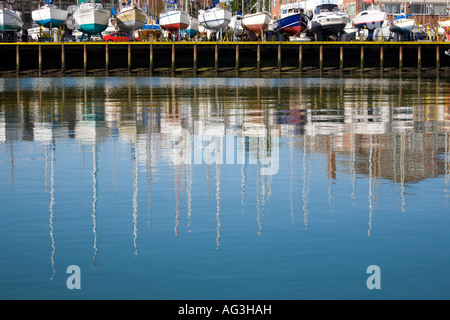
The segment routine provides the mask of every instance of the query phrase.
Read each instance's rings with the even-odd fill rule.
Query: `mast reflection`
[[[3,93],[4,100],[0,104],[0,141],[5,149],[6,176],[12,191],[18,168],[14,158],[21,141],[39,141],[45,134],[45,187],[50,193],[49,223],[52,246],[52,266],[54,266],[54,144],[60,139],[78,141],[80,156],[92,155],[93,167],[89,171],[92,184],[92,203],[93,261],[96,268],[98,250],[97,215],[103,190],[99,169],[109,166],[113,191],[123,188],[120,178],[127,172],[131,186],[133,251],[138,253],[138,215],[143,209],[139,205],[139,172],[146,173],[147,224],[149,228],[161,200],[156,196],[166,181],[170,181],[170,201],[165,205],[171,208],[170,230],[178,237],[184,226],[192,235],[195,224],[196,205],[211,200],[215,208],[214,232],[217,250],[223,244],[222,230],[229,204],[225,202],[228,188],[235,188],[238,213],[253,212],[252,225],[261,237],[268,208],[282,211],[286,219],[294,223],[297,214],[302,214],[305,230],[312,228],[311,219],[318,211],[314,200],[320,197],[330,213],[340,211],[341,190],[355,209],[359,203],[368,213],[368,237],[374,234],[374,214],[379,210],[383,186],[391,183],[396,211],[407,212],[411,196],[408,192],[413,185],[427,179],[440,177],[445,183],[445,205],[449,203],[449,140],[450,114],[447,99],[447,87],[433,82],[421,80],[422,88],[413,82],[376,79],[372,85],[363,79],[342,79],[336,83],[321,79],[261,79],[244,81],[240,79],[225,80],[219,79],[198,80],[193,86],[183,79],[153,79],[150,85],[140,85],[138,80],[125,84],[124,79],[107,79],[99,80],[73,79],[61,88],[54,81],[47,85],[39,79],[32,85],[39,91],[30,91],[20,84]],[[228,128],[236,132],[233,164],[173,162],[173,150],[179,150],[178,159],[191,159],[190,154],[206,146],[195,146],[194,140],[208,131],[214,131],[213,139],[224,142]],[[279,130],[282,164],[279,175],[261,175],[262,159],[271,153],[274,146],[271,133]],[[185,131],[189,132],[188,142],[177,138]],[[99,157],[99,150],[108,150],[110,157]],[[196,124],[201,128],[200,133],[192,131]],[[127,150],[126,160],[122,156],[123,150]],[[325,181],[320,187],[315,181]],[[287,200],[281,204],[280,195]]]

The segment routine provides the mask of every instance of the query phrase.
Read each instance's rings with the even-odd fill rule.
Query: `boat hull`
[[[311,21],[309,27],[310,31],[316,34],[322,34],[326,36],[329,35],[337,35],[343,32],[347,24],[348,16],[340,16],[332,18],[327,18],[316,20]]]
[[[361,29],[366,28],[370,30],[373,30],[382,27],[386,18],[386,13],[381,11],[375,10],[366,10],[368,11],[364,11],[359,14],[352,20],[354,25],[357,29]]]
[[[415,23],[415,21],[411,19],[402,19],[396,22],[395,20],[393,23],[389,28],[390,31],[404,35],[408,34],[413,30]]]
[[[299,34],[303,32],[307,29],[308,21],[306,15],[299,13],[295,13],[295,14],[285,17],[277,21],[275,25],[275,32],[286,34],[290,36],[294,36]]]
[[[89,35],[96,34],[103,32],[108,27],[110,15],[109,10],[99,7],[92,7],[88,8],[79,8],[73,15],[77,28],[81,31]]]
[[[239,36],[241,36],[242,35],[244,30],[242,24],[242,16],[234,15],[232,18],[229,25],[233,31],[234,35]]]
[[[17,32],[21,30],[23,26],[23,22],[19,15],[17,14],[13,11],[4,9],[5,10],[0,10],[0,32],[6,32],[10,31]]]
[[[66,21],[68,17],[68,13],[66,10],[62,10],[58,8],[49,6],[45,6],[37,10],[32,11],[32,20],[38,24],[45,27],[45,28],[58,27]]]
[[[146,24],[147,18],[146,14],[144,10],[135,6],[133,7],[126,8],[117,13],[116,17],[117,25],[122,28],[128,31],[138,30],[143,28]]]
[[[185,30],[188,36],[190,37],[194,37],[198,34],[199,30],[199,22],[198,18],[194,17],[190,17],[190,23],[186,30]]]
[[[224,29],[228,26],[232,18],[232,14],[229,10],[221,8],[212,8],[200,13],[198,18],[200,24],[204,27],[208,29],[219,31],[219,30]]]
[[[160,27],[168,31],[172,32],[176,32],[182,30],[184,30],[189,26],[190,22],[189,16],[186,12],[178,10],[176,11],[170,11],[160,15]]]
[[[269,23],[271,19],[270,14],[266,12],[261,12],[253,14],[248,14],[243,17],[242,22],[243,26],[255,33],[257,37],[258,36],[266,30]]]

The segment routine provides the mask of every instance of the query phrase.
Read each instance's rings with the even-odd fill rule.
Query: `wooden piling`
[[[320,45],[319,52],[319,68],[321,74],[323,70],[323,45]]]
[[[239,46],[237,43],[235,50],[235,69],[236,73],[239,73]]]
[[[153,44],[150,44],[149,61],[150,59],[149,63],[150,75],[154,74],[153,73],[154,66],[153,49]]]
[[[344,67],[344,48],[341,44],[340,49],[340,68],[341,72],[343,71]]]
[[[301,44],[299,47],[299,70],[301,74],[303,70],[303,47]]]
[[[39,75],[43,74],[42,73],[42,46],[43,45],[39,44],[38,49],[38,61]]]
[[[384,48],[383,44],[380,48],[380,72],[383,72],[384,70]]]
[[[418,50],[417,54],[418,56],[417,67],[419,74],[422,70],[422,52],[421,47],[419,44],[417,51]]]
[[[16,74],[19,75],[20,73],[20,50],[19,45],[16,45]]]
[[[399,71],[402,72],[403,70],[403,47],[404,46],[400,45],[399,50]]]
[[[278,62],[277,66],[278,68],[278,72],[281,72],[282,70],[282,62],[281,58],[282,60],[281,50],[281,46],[279,43],[278,48]]]
[[[83,46],[83,63],[84,73],[86,76],[87,70],[87,46],[85,43]]]
[[[172,73],[175,73],[176,69],[176,59],[175,50],[175,46],[176,45],[172,44],[172,54],[171,65],[171,69]]]
[[[218,46],[216,43],[215,48],[215,72],[217,73],[219,70],[219,62],[218,58],[219,60],[218,54],[219,56],[218,50]]]
[[[260,65],[261,67],[260,58],[260,52],[261,54],[260,44],[258,44],[257,47],[257,72],[260,72]]]
[[[109,73],[109,46],[107,43],[105,46],[105,71],[108,76]]]
[[[64,74],[66,71],[65,53],[65,49],[64,42],[61,46],[61,72]]]
[[[438,44],[436,47],[436,71],[439,72],[440,68],[440,47]]]
[[[198,68],[197,65],[197,44],[194,44],[193,51],[193,69],[194,73],[197,73]]]
[[[132,66],[132,53],[131,44],[129,44],[128,47],[128,68],[127,66],[128,72],[131,72]]]
[[[360,68],[362,72],[364,69],[364,47],[362,44],[360,51]]]

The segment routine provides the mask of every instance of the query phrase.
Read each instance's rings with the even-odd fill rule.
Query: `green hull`
[[[107,25],[95,24],[83,24],[85,25],[80,25],[80,27],[79,29],[83,32],[89,34],[97,34],[102,32],[107,29]]]

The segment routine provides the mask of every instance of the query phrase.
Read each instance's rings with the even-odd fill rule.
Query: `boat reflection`
[[[408,187],[426,179],[444,177],[444,197],[448,207],[449,185],[450,84],[426,80],[358,79],[219,79],[145,78],[140,80],[129,78],[69,78],[62,79],[22,79],[26,83],[13,84],[7,79],[0,79],[2,99],[0,103],[0,143],[10,145],[11,189],[14,178],[13,143],[18,140],[42,142],[46,143],[46,177],[50,175],[50,227],[54,260],[53,218],[54,190],[54,144],[61,139],[75,139],[80,145],[82,157],[87,147],[92,151],[92,183],[93,187],[92,218],[94,237],[94,267],[97,255],[97,219],[100,177],[102,145],[112,144],[113,180],[116,189],[116,170],[125,170],[116,159],[116,152],[126,149],[131,150],[132,186],[131,212],[133,247],[137,256],[138,210],[142,196],[139,192],[139,172],[146,172],[147,225],[151,225],[151,210],[155,189],[159,182],[155,177],[166,167],[171,168],[173,185],[174,233],[177,238],[185,231],[191,232],[196,210],[193,200],[203,186],[207,186],[205,201],[214,201],[216,223],[216,248],[220,247],[221,234],[224,229],[224,181],[227,177],[227,165],[232,164],[239,168],[239,200],[242,214],[255,213],[257,235],[263,235],[264,213],[271,201],[274,176],[261,174],[265,157],[274,151],[274,136],[279,140],[280,156],[289,159],[288,195],[290,218],[294,224],[297,213],[301,212],[305,229],[311,228],[311,215],[320,214],[311,210],[311,199],[314,195],[312,180],[319,165],[327,175],[328,209],[330,213],[339,211],[335,193],[338,184],[348,183],[348,197],[354,208],[360,201],[368,211],[368,236],[372,235],[380,185],[390,183],[400,199],[398,205],[401,212],[408,211]],[[202,170],[194,170],[199,159]],[[232,143],[232,153],[226,148]]]

